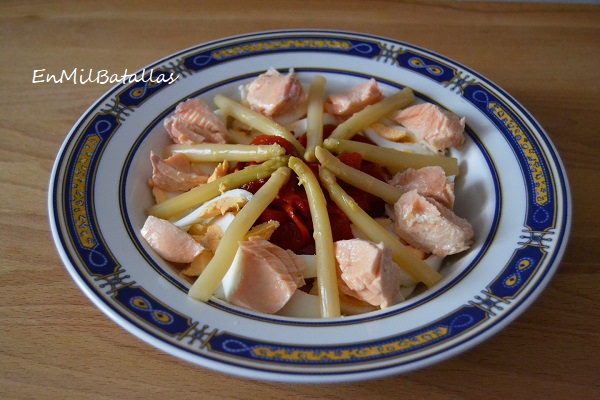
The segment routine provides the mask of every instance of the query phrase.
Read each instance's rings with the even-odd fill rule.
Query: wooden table
[[[343,7],[333,1],[248,1],[238,6],[219,1],[189,2],[38,2],[4,1],[0,7],[0,78],[2,85],[0,128],[0,260],[0,398],[206,398],[217,399],[268,398],[325,398],[344,399],[377,398],[517,398],[600,398],[600,353],[600,238],[598,196],[600,189],[600,6],[577,5],[453,2],[404,4],[391,1],[347,1]],[[108,85],[32,84],[33,70],[59,71],[77,68],[134,71],[176,51],[218,38],[260,30],[290,28],[321,28],[356,31],[389,37],[436,51],[469,66],[511,93],[538,119],[556,145],[568,171],[574,203],[574,212],[571,238],[561,266],[545,292],[517,321],[483,344],[452,359],[416,372],[377,381],[338,385],[310,386],[258,382],[227,376],[186,363],[150,347],[115,324],[94,307],[73,282],[57,255],[48,225],[47,194],[50,170],[59,147],[78,117],[108,89]]]

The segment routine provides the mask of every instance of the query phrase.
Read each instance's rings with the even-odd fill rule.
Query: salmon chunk
[[[421,196],[415,189],[403,194],[394,206],[395,221],[394,232],[409,244],[417,248],[441,257],[467,250],[472,242],[473,234],[472,227],[468,221],[457,216],[451,211],[435,200]]]
[[[428,166],[423,168],[415,169],[411,168],[402,172],[396,174],[388,183],[400,189],[404,192],[415,190],[422,196],[432,198],[439,202],[447,208],[452,209],[454,204],[455,195],[454,194],[454,183],[448,181],[444,171],[440,166]]]
[[[199,255],[203,252],[204,248],[201,244],[197,242],[188,234],[166,220],[158,218],[150,215],[146,220],[141,232],[142,235],[156,253],[167,261],[171,261],[177,263],[190,263]]]
[[[305,266],[301,259],[295,254],[263,239],[254,237],[247,241],[240,242],[239,249],[233,264],[223,280],[223,286],[226,300],[235,305],[263,313],[272,314],[278,311],[286,304],[298,287],[305,284],[303,276]]]
[[[306,109],[307,95],[294,72],[290,71],[287,75],[283,75],[273,68],[271,68],[265,73],[260,75],[247,86],[247,95],[246,100],[251,108],[256,111],[279,122],[289,119],[291,121],[302,117]]]
[[[204,175],[193,163],[189,162],[185,156],[181,154],[176,154],[166,159],[163,159],[152,151],[151,153],[151,160],[153,171],[151,181],[151,186],[156,187],[167,192],[187,191],[195,187],[208,181],[208,176]]]
[[[167,118],[164,122],[165,128],[175,143],[187,144],[210,143],[225,143],[227,129],[225,125],[204,102],[198,99],[189,99],[177,105],[174,115]]]
[[[339,275],[338,284],[342,293],[364,301],[374,306],[385,308],[394,304],[394,300],[398,294],[400,283],[400,274],[398,266],[391,260],[391,251],[380,244],[360,239],[350,239],[335,242],[335,255],[339,268]]]
[[[374,78],[368,81],[357,85],[346,91],[330,95],[326,98],[324,106],[327,113],[339,116],[346,118],[370,105],[377,103],[382,99],[382,92]]]
[[[453,147],[460,148],[464,141],[464,137],[465,119],[458,116],[431,103],[421,103],[396,112],[392,114],[391,118],[406,128],[418,138],[424,141],[429,149],[435,152],[441,152],[448,148]]]

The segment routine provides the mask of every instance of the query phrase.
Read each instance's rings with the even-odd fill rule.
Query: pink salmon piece
[[[370,105],[377,103],[382,100],[382,92],[374,78],[357,85],[346,91],[330,95],[326,98],[324,106],[326,112],[330,114],[340,116],[346,118]]]
[[[188,144],[211,143],[217,143],[222,144],[226,142],[225,137],[226,137],[227,129],[225,125],[204,102],[198,99],[189,99],[177,105],[174,115],[167,118],[164,122],[165,128],[175,143]]]
[[[194,240],[190,235],[166,220],[158,218],[153,216],[149,216],[146,221],[141,231],[142,235],[156,253],[167,261],[171,261],[177,263],[190,263],[205,249],[202,245]]]
[[[402,239],[414,247],[441,257],[460,252],[469,248],[473,237],[473,229],[468,221],[457,216],[451,211],[435,200],[421,196],[415,189],[403,194],[394,206],[395,221],[394,232]]]
[[[189,162],[185,156],[181,154],[176,154],[166,159],[163,159],[152,151],[151,153],[151,160],[153,168],[153,174],[151,180],[152,185],[168,192],[187,191],[195,187],[208,181],[208,176],[204,175],[193,163]]]
[[[247,86],[247,95],[246,99],[251,109],[273,119],[277,119],[290,114],[295,114],[299,109],[301,114],[304,114],[307,99],[307,95],[302,86],[295,73],[291,71],[286,75],[280,73],[273,68],[260,75]],[[303,115],[298,115],[295,117],[299,118]]]
[[[461,148],[464,142],[464,138],[465,118],[460,118],[455,114],[430,103],[421,103],[396,112],[391,116],[392,119],[402,125],[419,138],[425,141],[429,148],[435,152],[440,152],[451,147]]]
[[[388,183],[400,189],[404,192],[415,190],[422,196],[432,198],[439,202],[449,209],[453,208],[455,196],[454,193],[454,183],[448,181],[443,168],[436,166],[429,166],[416,169],[411,168],[402,172],[396,174]]]
[[[340,272],[338,280],[340,291],[345,294],[362,300],[374,306],[385,308],[393,305],[394,299],[399,291],[400,281],[399,268],[391,259],[391,251],[383,247],[383,245],[360,239],[350,239],[335,242],[335,254]]]
[[[242,253],[239,274],[239,281],[228,297],[229,302],[238,306],[264,313],[272,314],[278,311],[287,303],[294,292],[298,287],[304,285],[304,264],[298,256],[292,252],[284,249],[266,240],[259,238],[252,238],[248,241],[240,242],[239,249]]]

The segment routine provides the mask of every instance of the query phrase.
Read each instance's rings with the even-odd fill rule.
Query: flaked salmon
[[[435,152],[440,152],[452,147],[460,148],[463,144],[464,138],[465,118],[459,118],[457,115],[431,103],[421,103],[393,113],[391,117],[392,119],[406,128],[418,138],[424,141],[428,148]]]
[[[307,95],[302,86],[295,73],[291,71],[286,75],[279,73],[276,69],[272,68],[265,73],[260,75],[247,86],[247,93],[246,100],[252,109],[283,124],[286,124],[302,117],[306,110]]]
[[[194,240],[193,237],[171,223],[169,221],[152,216],[148,216],[141,230],[142,235],[156,253],[166,260],[178,263],[190,263],[199,255],[203,252],[204,248],[201,244]]]
[[[164,122],[165,128],[175,143],[187,144],[210,143],[225,143],[227,129],[223,121],[217,117],[211,109],[202,101],[198,99],[189,99],[177,105],[174,115],[167,118]]]
[[[374,306],[385,308],[393,305],[395,299],[398,294],[400,285],[400,275],[398,266],[391,260],[391,251],[380,244],[360,239],[350,239],[335,242],[335,255],[339,269],[338,287],[342,293],[362,300]]]
[[[403,194],[394,206],[395,221],[394,232],[402,239],[411,245],[417,248],[441,257],[460,252],[469,248],[473,237],[473,229],[468,221],[459,217],[436,200],[422,196],[415,189]]]
[[[184,155],[180,154],[176,154],[170,157],[163,159],[158,155],[151,151],[151,161],[153,169],[151,181],[150,182],[151,186],[156,187],[167,192],[187,191],[199,185],[206,183],[209,177],[203,174],[201,170],[192,163],[188,161]]]
[[[377,103],[382,99],[382,92],[374,78],[357,85],[346,91],[329,95],[325,100],[324,106],[326,113],[339,116],[346,118],[370,105]]]
[[[304,285],[303,271],[305,267],[302,261],[297,255],[266,240],[252,237],[247,241],[240,242],[238,252],[231,267],[222,282],[226,300],[233,304],[255,311],[272,314],[278,311],[286,304],[298,287]]]
[[[439,202],[449,209],[453,208],[455,196],[454,193],[454,183],[449,181],[442,167],[436,166],[428,166],[417,169],[409,169],[398,173],[389,180],[388,183],[400,189],[404,192],[415,190],[422,196],[432,198]]]

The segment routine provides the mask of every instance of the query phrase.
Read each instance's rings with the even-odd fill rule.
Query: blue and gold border
[[[528,195],[526,214],[521,241],[496,279],[464,305],[440,319],[413,331],[382,339],[341,346],[298,346],[282,343],[270,343],[224,332],[181,314],[161,302],[136,283],[107,247],[95,217],[94,206],[94,186],[95,174],[104,149],[123,121],[145,101],[161,92],[166,84],[151,85],[143,82],[110,91],[97,105],[91,108],[83,122],[74,127],[64,146],[70,153],[60,155],[54,171],[65,171],[63,179],[52,183],[51,212],[59,227],[57,245],[63,248],[74,273],[87,282],[94,296],[111,298],[108,306],[128,323],[132,323],[159,339],[163,336],[172,337],[170,344],[204,357],[214,358],[210,354],[225,356],[227,364],[239,365],[236,360],[256,362],[251,369],[294,374],[340,374],[320,368],[312,372],[284,372],[279,365],[316,366],[365,365],[356,371],[361,372],[378,369],[374,361],[398,358],[393,367],[430,358],[446,350],[439,344],[456,341],[460,344],[476,336],[482,336],[509,315],[504,310],[535,295],[553,272],[566,240],[570,218],[570,207],[568,189],[559,158],[542,130],[526,111],[500,89],[473,72],[442,57],[406,44],[370,36],[331,32],[298,31],[269,33],[216,42],[177,54],[156,64],[153,75],[179,73],[183,78],[231,60],[274,52],[319,52],[341,54],[388,63],[421,75],[457,93],[487,116],[511,146],[522,170]],[[535,287],[528,285],[536,275]],[[415,355],[405,362],[402,356]]]

